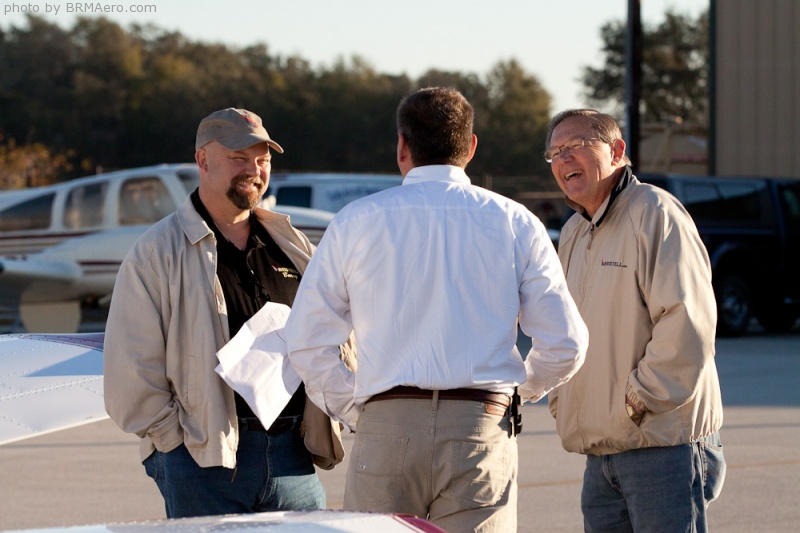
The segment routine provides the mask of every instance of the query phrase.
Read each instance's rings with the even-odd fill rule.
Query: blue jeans
[[[708,531],[706,508],[720,493],[725,477],[726,467],[718,432],[695,443],[665,447],[639,449],[611,455],[587,456],[581,500],[585,532],[590,533],[657,533],[699,533]]]
[[[305,448],[299,428],[277,434],[269,434],[264,431],[241,430],[237,455],[237,467],[233,469],[218,467],[200,468],[183,445],[167,453],[156,451],[144,461],[145,471],[156,482],[165,502],[167,518],[285,510],[325,509],[326,505],[325,491],[315,471],[310,454]]]

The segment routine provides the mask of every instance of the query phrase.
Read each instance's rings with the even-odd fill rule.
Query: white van
[[[336,213],[350,201],[402,184],[402,176],[394,174],[302,173],[276,173],[271,175],[270,182],[264,201],[269,205],[296,206],[316,209]]]

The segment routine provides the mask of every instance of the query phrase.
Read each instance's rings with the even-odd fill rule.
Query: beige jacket
[[[124,259],[117,276],[106,331],[104,353],[104,390],[106,410],[120,428],[142,438],[140,452],[143,461],[156,449],[166,453],[183,443],[201,467],[221,466],[234,469],[239,436],[233,391],[215,372],[217,351],[230,340],[225,300],[216,272],[216,241],[213,233],[187,198],[178,210],[153,226],[141,237]],[[344,452],[341,443],[340,426],[307,400],[304,418],[305,443],[318,466],[329,469],[341,462]],[[287,216],[257,208],[254,214],[301,273],[305,270],[314,248],[306,236],[291,226]]]
[[[723,419],[721,396],[715,361],[716,308],[707,253],[694,224],[684,207],[666,191],[640,182],[626,171],[611,203],[608,198],[591,222],[578,213],[564,225],[558,251],[571,293],[589,329],[589,347],[584,365],[572,379],[549,394],[549,403],[565,450],[586,454],[610,454],[638,448],[674,445],[696,441],[720,429]],[[625,407],[625,393],[639,406],[648,409],[639,426],[630,420]]]

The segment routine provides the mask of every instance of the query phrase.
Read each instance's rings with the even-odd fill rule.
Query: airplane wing
[[[28,332],[77,332],[81,317],[82,268],[73,260],[65,260],[59,259],[50,261],[40,259],[41,253],[26,259],[0,258],[0,301],[6,310],[17,308],[17,312],[25,324]]]
[[[206,533],[210,531],[247,531],[255,533],[301,532],[310,533],[373,533],[377,531],[384,533],[447,533],[429,521],[411,515],[345,511],[327,509],[307,511],[280,511],[246,514],[239,514],[103,524],[8,531],[7,533],[138,533],[146,532],[155,533]]]
[[[73,261],[52,262],[38,261],[34,259],[24,260],[0,258],[0,273],[10,284],[27,284],[35,280],[43,280],[70,283],[80,278],[81,271],[77,264]]]
[[[53,291],[76,283],[81,279],[82,273],[80,268],[75,261],[40,261],[35,255],[28,259],[18,259],[0,258],[0,297],[6,305],[18,305],[23,294],[33,291],[44,294],[53,294]]]
[[[78,330],[81,319],[81,302],[104,302],[110,298],[118,269],[122,260],[137,238],[147,229],[147,225],[121,227],[97,232],[72,239],[22,259],[0,258],[0,305],[10,309],[18,308],[20,317],[28,332],[67,332],[72,333]]]
[[[90,295],[106,295],[111,293],[116,273],[122,260],[134,243],[149,226],[146,225],[120,227],[96,232],[70,239],[60,244],[21,259],[0,257],[0,297],[8,297],[16,292],[22,295],[15,303],[80,300]]]
[[[0,335],[0,445],[64,429],[106,419],[103,397],[103,351],[104,333],[83,334],[34,334]],[[371,533],[378,530],[384,533],[416,532],[421,533],[445,533],[441,529],[427,521],[410,515],[326,510],[312,511],[292,511],[160,520],[37,529],[39,533],[164,532],[206,532],[216,530],[247,530],[256,532],[299,531],[326,533]],[[21,533],[34,530],[17,530]]]
[[[108,418],[105,410],[103,396],[103,347],[104,333],[86,334],[39,334],[0,335],[0,445]]]

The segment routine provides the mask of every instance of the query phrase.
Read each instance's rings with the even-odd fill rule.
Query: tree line
[[[261,115],[270,134],[287,150],[273,165],[282,171],[347,171],[396,172],[394,112],[401,98],[420,86],[451,85],[462,91],[476,108],[475,129],[480,138],[480,151],[469,167],[473,175],[536,175],[547,170],[540,156],[552,99],[538,79],[513,60],[498,62],[487,75],[430,70],[417,79],[380,73],[359,57],[340,60],[329,67],[314,69],[303,57],[272,54],[265,43],[237,49],[225,45],[199,42],[152,25],[132,25],[128,30],[106,18],[80,18],[67,30],[36,16],[28,16],[27,26],[0,30],[0,166],[27,168],[28,176],[2,187],[39,185],[30,181],[58,180],[93,173],[96,167],[108,169],[193,160],[196,124],[211,111],[229,106],[245,107]]]
[[[475,129],[480,145],[468,171],[479,182],[497,183],[504,177],[525,176],[506,186],[508,193],[532,187],[530,180],[553,188],[549,168],[541,156],[553,99],[535,75],[525,71],[515,59],[499,61],[485,75],[431,69],[417,79],[378,72],[359,56],[339,60],[331,66],[314,68],[302,56],[273,54],[265,42],[242,48],[197,41],[153,25],[132,25],[127,29],[106,18],[79,17],[70,28],[63,28],[31,14],[25,26],[0,29],[0,189],[34,186],[113,169],[192,160],[197,123],[211,111],[230,106],[247,108],[261,115],[269,132],[287,151],[274,161],[275,171],[396,172],[394,112],[401,98],[417,88],[434,85],[454,86],[464,93],[475,108]],[[696,20],[669,12],[663,24],[653,28],[645,26],[643,96],[645,121],[680,115],[696,122],[705,115],[707,16]],[[582,78],[587,104],[613,110],[624,102],[624,22],[612,21],[601,28],[606,63],[600,68],[585,67]]]

